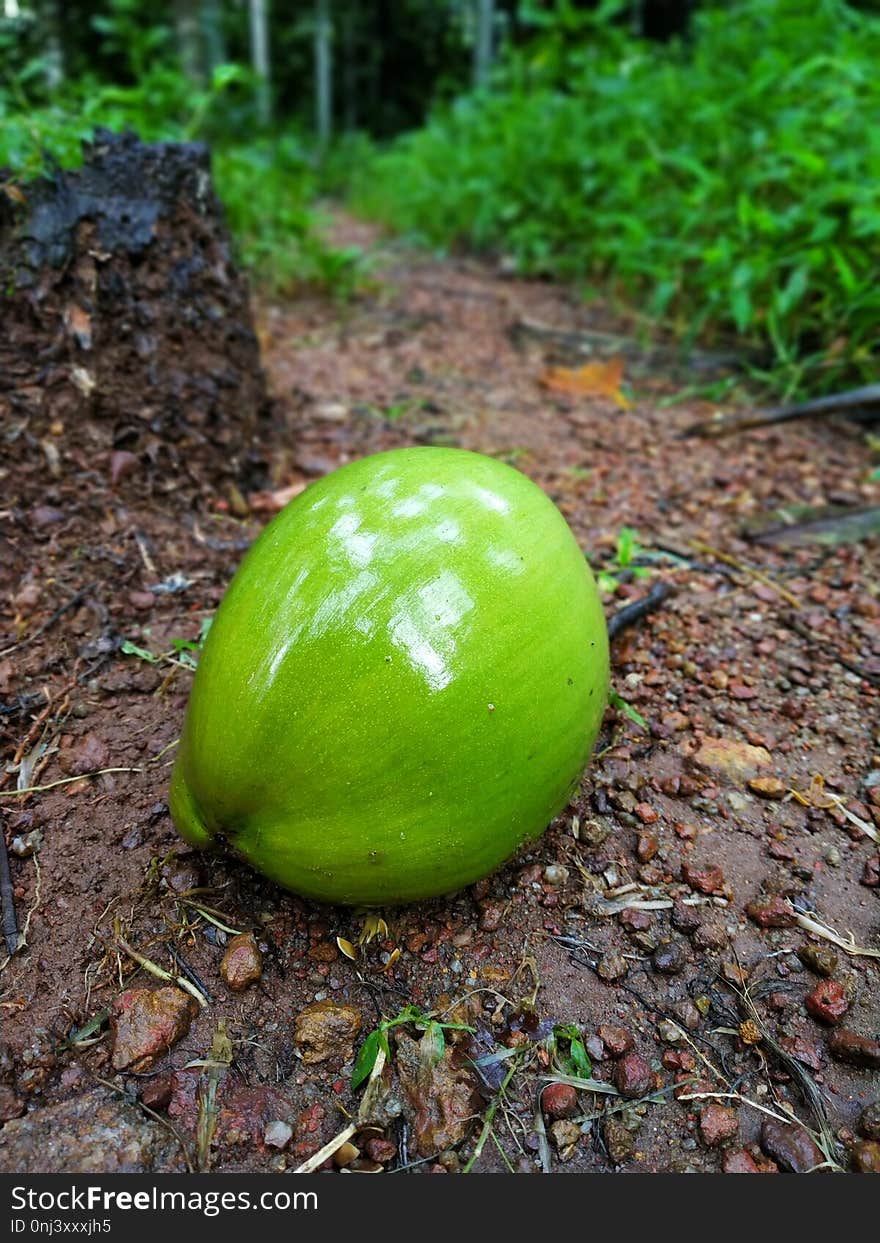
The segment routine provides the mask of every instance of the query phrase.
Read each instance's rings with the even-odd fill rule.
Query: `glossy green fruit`
[[[595,741],[606,701],[609,670],[607,632],[593,577],[564,519],[543,492],[524,475],[492,458],[456,449],[414,448],[382,453],[345,466],[312,485],[273,520],[249,551],[218,610],[197,669],[172,782],[171,811],[179,831],[193,846],[222,846],[290,890],[322,901],[366,905],[403,902],[447,893],[483,877],[544,828],[570,798]]]

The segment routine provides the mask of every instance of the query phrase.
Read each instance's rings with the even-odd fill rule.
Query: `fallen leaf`
[[[9,181],[5,181],[0,186],[0,190],[12,201],[19,205],[26,205],[26,198],[20,187]]]
[[[76,304],[71,304],[64,311],[64,321],[66,327],[82,349],[87,350],[91,349],[92,343],[92,328],[90,315],[82,308]]]
[[[630,403],[619,389],[623,378],[623,359],[618,355],[606,361],[598,361],[587,363],[576,369],[558,367],[545,369],[539,379],[541,384],[552,391],[574,396],[607,397],[622,409],[630,409]]]
[[[283,488],[271,492],[266,491],[251,493],[247,498],[251,511],[256,513],[280,511],[288,502],[305,490],[306,485],[304,481],[300,481]]]

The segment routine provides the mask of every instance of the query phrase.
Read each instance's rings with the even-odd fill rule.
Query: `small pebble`
[[[568,1151],[576,1145],[582,1136],[578,1125],[568,1120],[559,1120],[552,1123],[549,1129],[552,1140],[563,1161],[571,1158],[572,1153]]]
[[[604,953],[597,966],[597,973],[603,981],[612,982],[624,977],[628,971],[628,964],[620,952],[612,948]]]
[[[872,1069],[880,1069],[880,1041],[843,1028],[838,1028],[830,1033],[827,1040],[829,1051],[834,1059],[854,1066]]]
[[[694,945],[700,949],[716,952],[726,949],[728,944],[728,935],[725,929],[721,924],[710,921],[706,921],[699,926],[694,935]]]
[[[726,1151],[722,1159],[722,1169],[725,1174],[761,1174],[761,1169],[746,1148],[734,1151]]]
[[[849,1008],[849,1001],[842,985],[833,980],[821,980],[804,1000],[807,1010],[812,1016],[820,1021],[829,1025],[839,1024]]]
[[[601,1024],[598,1029],[598,1035],[607,1054],[611,1058],[616,1059],[633,1050],[635,1042],[633,1034],[626,1028],[610,1024]]]
[[[298,1015],[295,1022],[294,1043],[306,1065],[321,1063],[335,1056],[345,1061],[353,1052],[354,1042],[360,1030],[362,1021],[359,1011],[349,1006],[322,999],[305,1007]]]
[[[637,841],[636,852],[638,860],[642,863],[646,863],[653,859],[659,849],[659,841],[656,833],[652,831],[646,831],[639,833]]]
[[[788,791],[785,783],[774,777],[757,777],[748,780],[747,784],[752,793],[767,799],[783,799]]]
[[[825,1161],[825,1157],[806,1131],[801,1126],[785,1124],[767,1116],[763,1121],[761,1133],[761,1147],[765,1153],[778,1163],[781,1168],[793,1173],[804,1173]]]
[[[646,1060],[637,1053],[629,1053],[615,1063],[614,1074],[614,1082],[621,1096],[627,1099],[637,1099],[649,1093],[654,1088],[654,1076],[650,1066]]]
[[[682,933],[689,934],[694,932],[700,927],[703,917],[700,908],[685,902],[680,898],[674,901],[671,919],[673,926]]]
[[[500,926],[503,918],[505,907],[505,903],[490,899],[486,899],[477,903],[480,913],[478,925],[482,931],[496,931]]]
[[[146,1080],[140,1090],[139,1099],[144,1106],[155,1111],[164,1111],[171,1102],[173,1091],[173,1079],[171,1074],[163,1074]]]
[[[579,1107],[577,1093],[574,1087],[564,1084],[549,1084],[544,1089],[541,1095],[542,1110],[547,1117],[553,1120],[559,1120],[570,1119],[576,1115]]]
[[[861,1140],[854,1144],[850,1152],[851,1164],[855,1173],[880,1173],[880,1143],[868,1140]]]
[[[267,1146],[279,1149],[284,1149],[291,1139],[293,1132],[291,1126],[281,1120],[276,1120],[269,1123],[264,1130],[263,1141]]]
[[[827,978],[832,976],[838,967],[838,955],[828,946],[809,943],[798,950],[798,956],[801,962],[816,974]]]
[[[678,1044],[683,1042],[684,1038],[684,1034],[679,1026],[670,1020],[662,1018],[658,1024],[658,1032],[662,1041],[669,1044]]]
[[[555,887],[562,886],[569,880],[569,869],[564,866],[555,864],[550,864],[544,870],[544,879],[547,884]]]
[[[39,849],[43,841],[43,834],[41,830],[34,830],[22,836],[15,836],[11,843],[10,850],[13,855],[19,858],[29,858]]]
[[[612,1164],[617,1166],[625,1164],[634,1156],[636,1144],[636,1136],[620,1121],[614,1116],[604,1119],[602,1126],[603,1138]]]
[[[795,913],[789,902],[777,894],[767,900],[750,902],[746,907],[746,913],[753,922],[764,928],[786,928],[795,924]]]
[[[860,1114],[856,1126],[858,1133],[865,1138],[873,1140],[880,1141],[880,1098],[865,1107]]]
[[[660,974],[669,975],[679,974],[687,964],[688,955],[681,941],[670,941],[659,945],[652,955],[653,969]]]
[[[228,943],[220,965],[220,975],[232,992],[241,992],[260,980],[262,975],[262,956],[254,934],[249,931],[232,937]]]
[[[386,1138],[374,1136],[367,1141],[364,1147],[365,1154],[372,1160],[382,1165],[388,1165],[397,1156],[397,1146],[393,1141]]]
[[[720,1146],[738,1135],[739,1127],[739,1118],[736,1110],[715,1102],[710,1102],[702,1107],[699,1114],[699,1125],[700,1135],[706,1146],[712,1148]]]
[[[141,1073],[152,1068],[158,1059],[187,1034],[198,1009],[197,1004],[190,995],[172,985],[156,989],[136,988],[126,990],[113,1001],[110,1020],[112,1039],[112,1065],[114,1070]]]
[[[676,1004],[674,1008],[674,1013],[684,1028],[688,1031],[695,1031],[700,1025],[702,1017],[698,1008],[693,1001],[687,999]]]

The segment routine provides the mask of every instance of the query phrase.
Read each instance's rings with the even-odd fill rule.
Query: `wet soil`
[[[76,1168],[77,1150],[102,1169],[89,1118],[100,1115],[107,1169],[292,1170],[345,1126],[362,1092],[351,1093],[352,1040],[328,1043],[325,1061],[304,1060],[295,1036],[297,1016],[315,1001],[354,1008],[364,1034],[408,1005],[466,1021],[474,1033],[447,1033],[446,1073],[427,1080],[466,1113],[438,1130],[419,1124],[418,1073],[373,1149],[385,1168],[446,1171],[467,1165],[502,1078],[514,1066],[476,1170],[717,1171],[759,1138],[766,1111],[799,1117],[819,1137],[824,1111],[832,1158],[845,1169],[860,1110],[880,1095],[880,1071],[833,1059],[815,990],[821,976],[798,955],[813,943],[847,1004],[842,1027],[875,1040],[880,1032],[880,906],[876,862],[880,796],[878,542],[785,550],[748,544],[740,530],[758,512],[783,505],[878,502],[863,429],[839,419],[747,433],[732,441],[681,441],[680,431],[712,410],[703,402],[668,403],[676,388],[661,369],[635,378],[628,409],[606,396],[556,394],[540,382],[547,365],[566,363],[554,338],[512,330],[524,320],[574,334],[603,322],[563,289],[512,279],[492,267],[416,255],[346,221],[347,238],[378,247],[375,287],[344,309],[316,299],[257,306],[258,334],[279,420],[262,445],[269,481],[261,492],[229,467],[234,448],[202,442],[196,455],[135,451],[120,472],[109,448],[87,456],[58,415],[47,432],[55,453],[6,451],[0,469],[0,816],[9,846],[16,913],[27,940],[0,973],[0,1168]],[[605,599],[609,616],[663,578],[675,591],[613,644],[614,686],[646,724],[612,707],[578,797],[533,849],[466,893],[384,914],[387,923],[351,962],[336,941],[358,942],[364,913],[312,905],[284,893],[234,861],[194,854],[177,838],[167,812],[168,775],[192,676],[174,640],[196,641],[248,544],[286,496],[352,457],[408,443],[457,445],[500,456],[533,477],[559,505],[593,564],[620,579]],[[210,998],[175,1045],[139,1074],[114,1070],[113,1007],[124,990],[161,987],[121,943],[175,974],[185,962]],[[596,1079],[633,1091],[632,1101],[580,1089],[574,1131],[536,1112],[554,1024],[580,1028]],[[219,971],[230,932],[253,931],[264,956],[260,981],[234,993]],[[623,526],[657,559],[622,569],[614,557]],[[214,1073],[213,1144],[199,1153],[195,1130]],[[626,1028],[647,1068],[614,1062],[614,1027]],[[709,1099],[675,1100],[678,1078],[692,1081],[680,1094],[718,1093],[735,1118],[706,1115]],[[45,1148],[61,1112],[86,1146]],[[847,942],[850,952],[794,922],[803,913]],[[219,1029],[231,1042],[231,1060],[205,1068]],[[738,1162],[775,1169],[766,1141]],[[409,1024],[390,1059],[418,1058]],[[771,900],[784,910],[781,928],[756,923]],[[519,1050],[513,1061],[472,1062],[503,1048]],[[609,1100],[623,1128],[597,1118]]]

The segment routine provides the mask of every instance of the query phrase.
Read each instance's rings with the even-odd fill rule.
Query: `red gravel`
[[[475,264],[431,261],[398,249],[380,260],[378,289],[343,310],[312,300],[259,308],[260,336],[281,430],[266,435],[267,486],[230,485],[229,449],[152,442],[130,462],[124,441],[93,461],[69,448],[65,426],[46,431],[60,463],[54,475],[26,412],[0,411],[0,435],[20,436],[14,469],[0,466],[0,767],[27,759],[27,785],[74,779],[34,795],[7,797],[20,772],[9,771],[0,805],[18,914],[29,943],[3,970],[0,1161],[36,1169],[44,1151],[75,1161],[77,1148],[46,1147],[57,1109],[77,1105],[77,1141],[93,1115],[109,1126],[107,1104],[93,1104],[94,1077],[113,1077],[113,1040],[105,1024],[70,1048],[69,1034],[112,1007],[123,989],[159,987],[116,948],[115,935],[176,974],[170,945],[203,982],[212,1000],[154,1065],[173,1124],[193,1145],[200,1073],[222,1019],[235,1061],[217,1088],[222,1120],[211,1154],[216,1169],[291,1169],[333,1135],[361,1096],[350,1091],[351,1046],[408,1003],[469,1025],[474,1033],[446,1032],[446,1070],[468,1137],[417,1169],[453,1171],[465,1164],[510,1061],[487,1063],[475,1088],[470,1062],[508,1048],[529,1059],[505,1090],[524,1152],[495,1128],[515,1168],[541,1168],[534,1113],[554,1024],[577,1024],[586,1040],[604,1024],[628,1029],[635,1044],[618,1062],[596,1056],[592,1072],[632,1099],[679,1081],[676,1097],[729,1090],[791,1108],[815,1131],[818,1123],[790,1070],[764,1043],[741,1041],[742,985],[724,982],[719,956],[743,971],[763,1029],[797,1052],[825,1039],[832,1057],[821,1072],[830,1133],[854,1133],[859,1113],[877,1097],[878,959],[837,950],[848,1028],[826,1032],[800,1004],[815,982],[796,953],[815,939],[796,925],[801,910],[862,948],[878,949],[877,845],[845,816],[830,794],[871,827],[878,823],[878,543],[783,548],[749,542],[744,527],[761,512],[805,504],[879,503],[863,430],[847,421],[804,421],[719,441],[681,442],[680,431],[715,408],[703,400],[668,402],[677,386],[625,338],[613,317],[550,285],[517,281]],[[357,943],[363,916],[297,900],[230,859],[194,856],[176,836],[166,811],[169,763],[192,677],[186,668],[122,653],[121,640],[158,654],[199,635],[247,545],[277,505],[271,489],[297,490],[328,469],[368,452],[411,443],[455,444],[499,455],[532,476],[557,502],[595,566],[614,572],[618,532],[627,525],[653,556],[646,580],[626,573],[605,602],[609,615],[664,576],[675,595],[614,643],[614,685],[647,723],[647,730],[611,708],[592,764],[567,810],[537,844],[468,893],[384,914],[390,931],[365,945],[358,966],[338,951],[336,937]],[[762,1127],[759,1111],[739,1107],[739,1152],[697,1143],[707,1103],[668,1096],[640,1111],[587,1124],[582,1141],[551,1153],[552,1168],[581,1171],[809,1168],[818,1154],[801,1127]],[[609,352],[624,353],[632,407],[548,393],[538,380],[545,365],[578,363],[566,340],[523,323],[574,333],[601,329]],[[294,1021],[307,1005],[327,999],[358,1012],[362,1029],[308,1065],[296,1055]],[[228,937],[216,921],[266,944],[260,982],[232,996],[219,971]],[[180,1168],[180,1154],[163,1129],[131,1139],[143,1120],[122,1103],[115,1116],[140,1169]],[[295,1134],[283,1153],[264,1145],[265,1127],[288,1118]],[[410,1058],[409,1135],[420,1120],[418,1053]],[[663,1020],[684,1028],[693,1047],[664,1048]],[[505,1169],[494,1143],[486,1144],[476,1169]],[[595,1114],[607,1096],[583,1092],[579,1107]],[[375,236],[343,221],[348,238],[372,243]],[[652,904],[623,918],[620,903]]]

